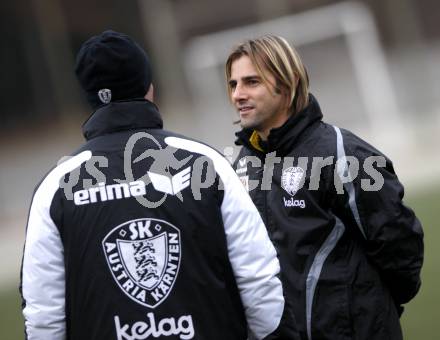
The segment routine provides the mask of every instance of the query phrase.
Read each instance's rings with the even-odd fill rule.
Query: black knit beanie
[[[152,72],[148,57],[143,49],[133,40],[127,35],[113,31],[107,30],[99,35],[94,36],[85,42],[81,47],[77,55],[75,72],[82,87],[86,91],[87,98],[93,109],[101,105],[107,104],[111,101],[126,100],[144,97],[150,86],[152,79]]]

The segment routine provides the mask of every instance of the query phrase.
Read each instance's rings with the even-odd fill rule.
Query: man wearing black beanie
[[[260,216],[228,162],[215,150],[206,145],[162,129],[162,119],[153,101],[151,66],[143,49],[127,35],[112,31],[106,31],[84,42],[77,56],[76,74],[94,111],[82,127],[86,143],[46,175],[34,193],[28,221],[20,287],[27,339],[51,340],[156,339],[208,339],[212,340],[277,339],[299,339],[294,320],[283,294],[277,256]]]
[[[86,93],[88,101],[94,109],[106,104],[110,101],[129,100],[143,98],[147,92],[152,81],[152,70],[147,56],[144,50],[134,41],[128,36],[124,34],[108,30],[97,36],[92,37],[83,44],[77,56],[76,67],[76,73],[82,87]]]

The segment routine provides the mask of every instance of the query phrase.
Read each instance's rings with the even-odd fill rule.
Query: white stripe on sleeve
[[[231,166],[219,153],[204,144],[176,137],[166,137],[165,142],[169,145],[179,149],[183,149],[207,156],[213,161],[214,166],[224,185],[224,196],[221,209],[228,247],[229,256],[244,307],[249,329],[257,339],[261,339],[275,331],[280,322],[284,308],[284,300],[281,282],[277,276],[280,270],[279,263],[275,249],[268,236],[267,231],[257,210]]]
[[[348,175],[350,176],[346,159],[346,157],[343,137],[339,127],[333,126],[337,136],[337,151],[338,165],[337,172],[341,180]],[[356,196],[355,189],[352,179],[348,182],[343,182],[348,194],[349,200],[348,202],[354,218],[359,229],[365,239],[367,238],[366,235],[365,230],[362,224],[357,206]]]
[[[50,209],[54,195],[59,187],[59,181],[64,175],[78,167],[84,162],[91,158],[92,152],[84,151],[61,164],[52,170],[41,183],[34,195],[31,206],[26,235],[22,269],[22,292],[25,303],[23,311],[27,336],[28,340],[58,340],[65,339],[65,287],[64,254],[63,247],[58,230],[50,215]]]

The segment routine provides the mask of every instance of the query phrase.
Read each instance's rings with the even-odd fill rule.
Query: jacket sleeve
[[[250,332],[257,339],[299,339],[291,307],[284,298],[282,285],[279,276],[280,268],[276,251],[268,236],[267,231],[259,214],[242,184],[225,159],[224,164],[217,169],[224,185],[224,194],[221,209],[227,241],[229,256],[244,307]]]
[[[290,306],[285,300],[281,282],[278,276],[280,272],[280,267],[276,251],[269,238],[267,231],[257,210],[231,166],[218,152],[203,144],[179,138],[168,137],[165,142],[172,146],[181,148],[204,155],[212,160],[215,170],[220,178],[224,192],[220,207],[226,236],[228,254],[243,305],[251,339],[300,339]]]
[[[73,170],[92,157],[91,151],[84,151],[62,163],[56,167],[48,174],[37,188],[32,199],[27,226],[24,251],[22,263],[20,290],[22,298],[23,314],[25,322],[25,331],[28,340],[61,340],[66,338],[65,305],[65,276],[64,249],[58,228],[51,215],[51,209],[56,199],[56,194],[59,189],[60,180],[64,175]]]
[[[38,340],[48,339],[57,340],[65,339],[65,277],[63,248],[58,230],[50,215],[50,207],[53,196],[50,177],[45,179],[36,191],[31,204],[27,228],[21,274],[21,283],[20,287],[27,339]]]
[[[344,183],[344,206],[354,220],[364,241],[365,249],[367,256],[378,269],[381,276],[398,306],[407,302],[415,296],[421,284],[420,273],[423,261],[423,233],[421,225],[414,212],[403,203],[404,190],[394,171],[392,162],[377,150],[355,136],[348,133],[344,135],[337,131],[339,140],[338,147],[338,160],[346,152],[346,156],[354,157],[359,162],[359,171],[357,175],[353,174],[350,182]],[[348,166],[346,161],[339,163],[338,173],[346,179],[349,172],[344,172],[344,165]]]

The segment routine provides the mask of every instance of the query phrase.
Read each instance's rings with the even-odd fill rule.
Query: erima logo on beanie
[[[150,86],[152,79],[152,75],[151,66],[147,55],[143,49],[133,40],[129,36],[115,31],[107,30],[99,35],[91,37],[90,39],[83,43],[77,55],[75,72],[82,87],[86,93],[88,101],[94,109],[101,105],[107,104],[112,101],[125,100],[144,97]]]

